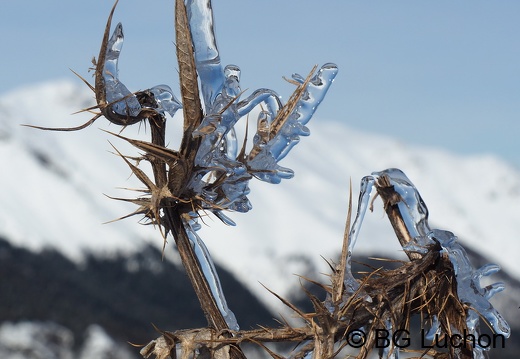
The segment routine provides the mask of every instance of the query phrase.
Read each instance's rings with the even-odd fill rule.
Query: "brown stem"
[[[156,116],[149,119],[151,134],[152,143],[159,146],[165,147],[165,119],[161,116]],[[159,189],[163,187],[167,184],[167,179],[166,166],[164,160],[153,157],[150,161],[151,163],[156,185]]]
[[[210,327],[220,330],[229,329],[226,322],[219,309],[214,299],[209,285],[205,277],[190,241],[180,215],[177,211],[167,210],[166,215],[172,230],[179,253],[184,267],[196,293],[207,320]]]
[[[175,25],[176,37],[177,57],[179,69],[179,73],[184,119],[184,134],[180,152],[184,155],[188,149],[187,146],[192,140],[191,134],[200,124],[203,118],[201,102],[199,95],[199,91],[192,39],[189,26],[186,8],[183,0],[176,0],[175,9]]]
[[[402,247],[414,240],[413,239],[407,228],[398,205],[403,200],[399,194],[395,190],[393,185],[391,185],[389,179],[385,176],[381,176],[375,183],[377,192],[381,197],[383,201],[385,211],[397,237]],[[405,251],[410,260],[416,260],[422,258],[421,254],[408,251]]]
[[[176,242],[177,248],[181,258],[184,267],[191,282],[210,327],[215,329],[219,332],[222,332],[224,336],[231,336],[228,325],[218,307],[209,285],[194,251],[179,212],[175,210],[165,209],[165,214]],[[239,347],[232,345],[230,348],[231,359],[246,359]]]

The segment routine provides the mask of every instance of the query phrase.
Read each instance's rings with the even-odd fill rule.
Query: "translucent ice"
[[[198,75],[201,83],[203,99],[206,107],[206,113],[211,113],[211,109],[218,94],[222,92],[222,88],[225,81],[214,31],[214,24],[211,0],[188,0],[186,3],[189,25],[195,53],[195,61]]]
[[[124,39],[122,23],[118,23],[108,43],[103,72],[103,77],[105,82],[106,92],[106,99],[109,103],[113,103],[112,108],[115,112],[121,115],[128,115],[134,117],[140,113],[141,107],[137,99],[118,78],[118,63]]]
[[[200,82],[202,98],[204,105],[204,116],[199,126],[192,133],[193,137],[184,140],[193,141],[196,151],[193,169],[185,190],[200,202],[199,210],[212,212],[226,224],[235,224],[223,211],[248,212],[252,207],[248,198],[250,181],[253,176],[272,183],[278,183],[283,178],[293,177],[293,172],[277,164],[299,140],[299,136],[306,136],[310,132],[305,126],[326,94],[337,72],[336,65],[326,64],[309,78],[305,79],[298,75],[293,76],[299,94],[289,106],[284,106],[278,95],[270,89],[258,89],[242,100],[241,71],[237,65],[222,66],[214,31],[213,13],[210,0],[185,0],[194,53],[196,70]],[[133,94],[120,80],[118,74],[118,63],[124,39],[122,26],[119,22],[108,42],[102,73],[105,86],[105,95],[110,107],[115,113],[138,121],[145,116],[164,116],[168,112],[172,117],[181,106],[169,86],[161,85]],[[184,223],[194,249],[219,308],[231,329],[238,329],[238,325],[224,298],[214,266],[205,246],[195,232],[198,226],[195,220]],[[260,109],[251,152],[246,154],[245,141],[240,143],[236,134],[236,124],[255,109]]]
[[[403,249],[408,252],[425,253],[428,247],[433,243],[427,236],[430,229],[428,222],[428,210],[423,200],[418,191],[413,184],[401,170],[395,168],[391,168],[380,172],[375,172],[371,174],[376,178],[380,178],[384,176],[390,183],[393,188],[400,196],[402,200],[397,203],[406,227],[413,241],[407,244]]]
[[[180,101],[175,97],[171,88],[167,85],[159,85],[150,89],[150,92],[154,95],[154,99],[157,105],[156,110],[164,115],[164,111],[165,112],[169,113],[172,118],[178,109],[182,108]]]
[[[348,298],[359,289],[359,283],[354,277],[352,271],[352,254],[357,241],[359,232],[361,228],[366,211],[369,206],[375,181],[372,176],[365,176],[361,182],[357,213],[349,233],[349,239],[347,251],[346,265],[344,282],[345,288],[345,294]]]
[[[271,133],[268,143],[260,142],[254,146],[248,158],[248,164],[250,168],[256,171],[254,175],[261,180],[273,183],[278,183],[284,178],[291,178],[293,174],[292,170],[279,166],[278,164],[300,140],[300,136],[308,136],[311,132],[304,126],[310,119],[326,94],[338,71],[336,65],[332,64],[325,64],[310,80],[304,90],[302,95],[298,100],[292,111],[281,118],[277,117],[273,120]],[[293,78],[297,83],[304,84],[305,80],[300,75],[294,74]]]
[[[498,270],[498,265],[487,265],[479,269],[475,269],[470,262],[466,252],[462,246],[458,243],[457,238],[454,234],[448,231],[434,229],[428,234],[428,238],[438,241],[443,249],[448,255],[454,269],[457,280],[457,292],[460,300],[470,306],[472,311],[479,313],[491,326],[495,333],[509,337],[510,333],[510,327],[503,317],[494,308],[488,300],[494,294],[504,289],[503,283],[497,283],[487,287],[482,288],[480,284],[480,279],[484,276],[490,275]],[[478,322],[478,315],[468,315],[468,329],[471,331],[476,331]]]
[[[451,232],[437,229],[430,229],[428,222],[428,210],[417,189],[404,173],[397,169],[387,169],[362,178],[357,214],[350,232],[347,258],[345,272],[345,296],[350,297],[360,286],[351,273],[351,257],[364,216],[370,200],[373,187],[384,182],[384,187],[389,186],[400,196],[396,202],[405,225],[406,229],[412,238],[411,242],[403,247],[406,252],[420,253],[424,254],[438,243],[441,247],[442,252],[446,253],[453,267],[457,285],[457,294],[461,302],[468,305],[466,316],[466,325],[470,333],[478,337],[479,318],[483,318],[491,327],[495,333],[509,337],[510,333],[509,325],[488,300],[496,293],[502,291],[505,286],[501,283],[497,283],[481,288],[480,279],[484,276],[488,276],[498,271],[500,266],[488,264],[476,270],[471,263],[464,248],[459,244],[455,235]],[[433,338],[440,330],[438,317],[434,316],[426,338]],[[478,345],[472,350],[475,358],[485,358],[484,351],[488,349]],[[388,357],[397,357],[398,353],[390,351],[383,353]],[[392,328],[387,325],[387,331]]]
[[[141,97],[150,99],[150,101],[144,101],[141,103],[137,96],[130,91],[119,79],[118,63],[124,40],[122,23],[118,23],[107,45],[106,55],[103,70],[103,77],[105,85],[105,91],[106,99],[113,111],[120,115],[133,117],[137,117],[141,111],[143,107],[153,108],[162,115],[167,111],[172,117],[178,109],[182,107],[181,103],[176,99],[171,88],[166,85],[159,85],[139,93],[151,95],[152,97],[147,96]]]
[[[217,305],[229,328],[233,330],[239,330],[239,325],[233,312],[228,307],[220,282],[219,278],[208,250],[204,243],[196,233],[198,222],[197,224],[194,219],[192,221],[184,223],[191,244],[194,249],[195,254],[199,262]]]
[[[201,80],[202,92],[205,105],[205,115],[200,125],[192,134],[196,137],[202,137],[195,161],[200,171],[192,180],[191,187],[207,201],[207,209],[218,214],[221,210],[246,211],[252,209],[247,196],[249,192],[248,181],[254,176],[262,180],[274,183],[293,176],[293,171],[277,164],[299,140],[299,136],[308,135],[310,131],[303,125],[308,122],[325,95],[337,72],[336,65],[325,64],[304,86],[303,93],[290,113],[281,113],[283,105],[279,97],[274,91],[260,88],[244,99],[240,98],[242,94],[240,67],[233,65],[228,65],[224,67],[221,63],[213,29],[213,18],[210,0],[192,0],[187,3],[190,29],[194,44],[197,71]],[[253,148],[247,155],[237,140],[235,127],[240,120],[260,105],[261,109],[257,122],[257,130],[253,138]],[[294,80],[302,85],[305,79],[298,75],[293,75]],[[215,205],[219,206],[218,210],[214,210]]]
[[[237,65],[222,66],[214,32],[213,15],[210,0],[188,0],[186,3],[189,25],[195,53],[195,63],[201,86],[201,91],[204,104],[204,116],[199,126],[191,134],[200,141],[195,159],[196,170],[190,180],[188,187],[202,202],[202,209],[212,212],[225,223],[235,225],[223,212],[227,211],[248,212],[252,207],[247,196],[250,192],[249,183],[253,176],[274,183],[293,176],[293,171],[281,167],[277,164],[299,140],[299,136],[310,134],[304,125],[308,122],[325,95],[337,72],[337,68],[331,64],[324,65],[302,88],[303,93],[290,113],[280,113],[284,107],[279,97],[274,91],[267,89],[258,89],[242,100],[241,71]],[[206,278],[212,283],[212,291],[220,302],[219,306],[224,316],[232,314],[226,306],[217,276],[208,253],[198,237],[192,224],[186,224],[201,264],[204,264]],[[253,138],[253,155],[247,153],[243,143],[238,142],[235,127],[240,120],[257,108],[261,109],[258,118],[257,131]],[[300,76],[295,75],[294,79],[301,84],[305,83]],[[237,325],[234,319],[229,319],[232,330]],[[159,107],[168,112],[168,106],[160,102]],[[173,103],[173,111],[179,107],[178,103]]]
[[[464,248],[458,243],[457,238],[452,232],[436,229],[430,229],[428,222],[428,210],[418,191],[402,171],[395,169],[389,169],[384,171],[372,173],[376,179],[385,176],[401,198],[398,205],[407,230],[413,238],[413,243],[409,243],[404,249],[410,251],[424,253],[436,242],[440,244],[443,252],[447,253],[449,259],[453,267],[457,283],[457,295],[461,301],[469,306],[467,313],[466,324],[471,334],[478,336],[479,316],[485,319],[488,324],[492,327],[495,333],[510,337],[510,326],[488,300],[496,293],[504,289],[504,284],[497,283],[481,288],[480,279],[498,271],[499,267],[493,264],[488,264],[479,269],[475,269],[471,263]],[[483,358],[482,348],[478,346],[474,348],[474,357]],[[431,331],[436,330],[437,325],[435,321]]]

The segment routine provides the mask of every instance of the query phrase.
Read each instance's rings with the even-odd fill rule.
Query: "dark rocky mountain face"
[[[4,239],[0,239],[0,324],[9,322],[14,323],[26,321],[49,324],[37,327],[38,336],[33,336],[32,346],[37,345],[56,355],[48,358],[61,358],[60,353],[66,352],[63,347],[68,346],[81,359],[93,330],[101,327],[118,345],[107,348],[104,353],[112,358],[138,358],[138,350],[127,343],[144,344],[158,336],[152,325],[167,330],[205,326],[205,319],[192,288],[184,272],[170,261],[162,260],[160,251],[152,247],[145,247],[141,252],[128,256],[105,258],[90,256],[80,265],[72,262],[57,251],[49,250],[38,253],[14,246]],[[272,314],[228,272],[218,267],[224,291],[233,294],[227,296],[228,303],[235,313],[243,329],[264,325],[275,325]],[[493,280],[506,282],[507,292],[498,295],[497,308],[502,311],[510,308],[515,300],[514,295],[520,292],[520,283],[503,272],[499,272]],[[516,338],[520,326],[515,317],[507,316],[514,333],[507,341],[504,349],[494,349],[491,353],[491,358],[516,358],[520,351],[520,347]],[[355,271],[365,271],[383,266],[392,267],[397,263],[376,261],[357,257]],[[467,250],[475,266],[488,262],[483,256],[473,251]],[[309,301],[301,297],[292,299],[299,308],[312,311]],[[34,353],[42,350],[24,351],[27,358],[44,358]],[[13,354],[17,350],[6,351],[0,337],[0,353]],[[307,289],[319,296],[325,295],[311,285]]]
[[[162,261],[160,252],[151,246],[129,257],[102,258],[89,256],[82,265],[75,264],[56,251],[49,250],[36,254],[28,250],[14,246],[4,239],[0,239],[0,322],[34,321],[55,323],[72,331],[76,350],[81,347],[86,330],[93,324],[99,325],[113,338],[122,343],[129,342],[143,345],[158,336],[151,324],[165,330],[200,327],[206,326],[206,322],[194,292],[184,272],[169,261]],[[223,288],[230,294],[227,301],[244,329],[259,325],[273,325],[272,314],[228,272],[218,267]]]

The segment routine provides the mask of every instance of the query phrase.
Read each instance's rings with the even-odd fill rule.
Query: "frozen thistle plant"
[[[153,165],[155,179],[151,180],[136,166],[125,160],[135,174],[147,188],[147,196],[131,200],[139,206],[133,214],[142,214],[154,224],[164,227],[164,237],[171,233],[178,243],[180,237],[186,235],[205,282],[211,293],[211,297],[224,322],[215,328],[239,330],[235,316],[227,306],[216,271],[208,251],[196,232],[199,227],[198,218],[210,211],[229,226],[235,223],[223,212],[228,211],[248,212],[252,207],[248,198],[249,190],[248,183],[253,177],[273,183],[292,176],[292,171],[277,164],[299,140],[299,136],[310,134],[305,126],[324,97],[338,70],[332,63],[326,65],[316,72],[315,68],[306,78],[293,74],[296,90],[285,106],[273,90],[259,89],[245,99],[241,99],[240,69],[236,65],[221,66],[213,28],[213,17],[209,1],[176,1],[176,39],[181,87],[182,107],[184,111],[184,132],[179,151],[165,148],[164,136],[166,123],[165,112],[173,116],[181,106],[169,87],[162,85],[133,95],[119,79],[117,65],[124,39],[122,25],[118,24],[107,42],[113,10],[107,23],[103,45],[96,66],[96,88],[98,106],[110,121],[113,116],[119,124],[128,125],[147,119],[153,129],[150,143],[123,138],[147,153],[143,157]],[[254,143],[250,151],[246,151],[246,143],[238,144],[235,127],[239,121],[260,105],[264,110],[260,111]],[[200,78],[202,98],[200,100],[197,78]]]
[[[363,300],[373,302],[354,277],[351,266],[351,257],[366,210],[375,198],[374,194],[382,196],[385,209],[390,219],[401,245],[411,261],[421,260],[429,253],[436,251],[451,265],[456,286],[456,296],[464,311],[465,323],[452,324],[448,316],[433,312],[427,316],[430,328],[426,339],[433,341],[441,335],[452,337],[454,333],[459,334],[466,332],[474,337],[479,338],[479,322],[481,317],[494,332],[507,338],[510,334],[510,326],[489,301],[493,295],[505,289],[504,283],[496,283],[483,288],[480,283],[481,278],[497,272],[501,268],[494,264],[488,264],[479,269],[474,268],[469,259],[466,252],[452,232],[438,229],[431,229],[428,223],[428,210],[418,190],[401,170],[393,168],[374,173],[362,179],[357,215],[349,235],[344,283],[345,287],[344,300],[351,300],[353,296],[363,294]],[[484,351],[489,350],[489,343],[482,343],[478,340],[472,347],[473,358],[485,358]],[[391,332],[392,322],[391,318],[387,318],[386,329]],[[398,348],[394,346],[392,356],[396,357]]]
[[[285,104],[275,92],[269,89],[258,89],[245,97],[240,81],[241,71],[237,65],[221,65],[213,26],[214,22],[210,0],[175,0],[176,44],[180,83],[180,101],[168,85],[159,85],[143,91],[131,92],[119,79],[118,64],[124,40],[123,27],[119,22],[110,36],[111,25],[117,1],[109,14],[98,58],[94,63],[94,86],[82,79],[95,93],[97,105],[83,111],[96,112],[90,121],[77,127],[51,130],[71,131],[85,128],[101,117],[123,127],[146,122],[150,128],[150,141],[137,140],[113,133],[145,153],[136,159],[117,152],[144,186],[141,196],[123,200],[136,204],[138,209],[123,218],[140,214],[159,228],[164,239],[171,235],[208,321],[208,327],[166,332],[140,350],[143,357],[174,358],[179,349],[183,358],[245,358],[239,344],[249,342],[261,345],[274,359],[282,358],[262,343],[277,342],[293,342],[298,343],[286,358],[332,359],[355,347],[359,349],[354,355],[361,359],[367,358],[374,349],[379,349],[380,358],[398,358],[401,352],[402,332],[410,329],[411,316],[420,316],[422,328],[427,328],[426,340],[460,337],[457,342],[450,341],[444,353],[433,346],[418,350],[420,357],[439,358],[486,358],[488,348],[485,343],[472,341],[461,334],[478,337],[481,317],[498,336],[509,337],[510,329],[507,323],[488,301],[492,296],[505,288],[501,282],[482,288],[480,279],[498,271],[499,267],[491,264],[475,270],[453,232],[429,228],[428,210],[417,189],[401,170],[393,169],[373,173],[362,180],[356,216],[351,224],[352,193],[339,263],[331,263],[330,284],[314,283],[327,292],[324,299],[306,291],[314,311],[308,314],[274,293],[276,297],[293,310],[304,324],[298,327],[284,322],[279,328],[262,328],[247,331],[240,330],[237,319],[228,307],[210,254],[197,232],[201,216],[211,213],[228,225],[235,225],[227,212],[248,212],[252,207],[248,197],[250,180],[254,178],[271,183],[278,183],[293,176],[292,170],[278,164],[309,130],[306,126],[326,94],[337,73],[337,67],[331,63],[315,68],[306,76],[293,75],[291,81],[297,88]],[[352,270],[352,256],[367,209],[371,208],[376,196],[380,196],[396,235],[409,260],[393,270],[381,269],[357,279]],[[181,108],[183,113],[182,139],[177,149],[166,147],[167,114],[173,116]],[[259,109],[251,145],[247,145],[248,133],[241,144],[237,138],[237,124],[255,110]],[[381,347],[376,333],[383,330],[391,340]],[[153,175],[151,179],[140,166],[149,162]]]
[[[96,95],[96,105],[83,111],[99,110],[91,120],[81,126],[70,128],[56,128],[52,130],[69,131],[83,129],[102,116],[117,125],[125,127],[146,121],[150,127],[151,141],[141,141],[114,134],[145,153],[137,162],[116,150],[145,187],[141,196],[130,199],[119,199],[137,204],[137,209],[122,219],[134,215],[142,215],[152,224],[159,227],[166,243],[167,236],[172,235],[207,318],[209,327],[219,330],[239,330],[238,322],[226,303],[215,268],[208,251],[196,232],[200,228],[199,217],[212,213],[227,225],[235,225],[225,212],[248,212],[252,207],[248,198],[250,181],[253,177],[273,184],[293,176],[293,171],[278,164],[299,141],[301,136],[310,135],[306,125],[325,96],[337,73],[337,66],[327,63],[319,69],[315,68],[305,77],[295,74],[290,81],[297,87],[285,105],[277,93],[269,89],[258,89],[244,99],[240,81],[240,70],[238,66],[221,64],[214,31],[212,7],[210,0],[175,0],[175,19],[177,58],[180,82],[181,101],[177,99],[169,86],[161,85],[134,93],[127,88],[119,77],[118,67],[124,40],[123,25],[118,23],[110,36],[112,20],[117,3],[112,8],[106,26],[98,58],[94,62],[95,86],[82,79]],[[178,149],[169,148],[165,137],[167,121],[166,113],[172,116],[182,107],[184,121],[182,139]],[[255,109],[260,109],[251,146],[247,146],[247,130],[243,143],[239,143],[236,134],[236,126]],[[154,178],[149,177],[139,164],[150,162]]]

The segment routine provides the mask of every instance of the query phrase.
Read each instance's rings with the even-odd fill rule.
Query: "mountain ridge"
[[[356,198],[360,179],[374,171],[395,166],[402,169],[419,189],[430,211],[430,225],[454,232],[465,245],[497,262],[516,279],[520,278],[520,268],[517,264],[516,253],[520,253],[520,242],[514,239],[520,229],[515,214],[520,212],[520,171],[494,156],[464,156],[437,149],[414,146],[382,136],[364,133],[340,122],[319,119],[319,112],[310,124],[311,136],[303,140],[281,164],[296,171],[295,178],[274,186],[256,181],[251,184],[252,212],[246,214],[234,213],[230,215],[237,223],[237,227],[226,227],[213,217],[202,217],[205,224],[199,233],[218,264],[230,272],[266,304],[273,303],[273,297],[260,283],[282,295],[292,295],[299,290],[299,278],[293,274],[316,277],[328,270],[324,259],[335,260],[340,250],[348,201],[349,183],[352,179],[354,198]],[[80,132],[59,133],[18,126],[24,124],[54,127],[74,126],[87,120],[89,113],[69,114],[92,105],[92,92],[67,80],[20,89],[0,97],[0,156],[7,160],[0,180],[6,190],[0,193],[0,234],[16,244],[38,252],[50,246],[80,264],[87,255],[110,256],[139,252],[145,245],[162,246],[160,235],[150,226],[137,226],[138,217],[108,224],[103,224],[133,211],[131,204],[107,199],[104,193],[116,197],[130,197],[135,194],[115,189],[116,186],[134,188],[140,186],[121,159],[111,153],[109,141],[125,154],[136,153],[130,146],[98,130],[97,126],[116,132],[120,130],[100,119],[96,124]],[[382,211],[382,204],[376,201],[375,213],[367,215],[355,253],[368,255],[376,250],[380,255],[392,258],[403,258],[402,251]],[[124,130],[126,136],[145,136],[146,128]],[[179,260],[167,249],[167,257],[174,262]],[[279,310],[279,304],[271,305],[271,310]],[[173,117],[174,127],[181,123]]]

